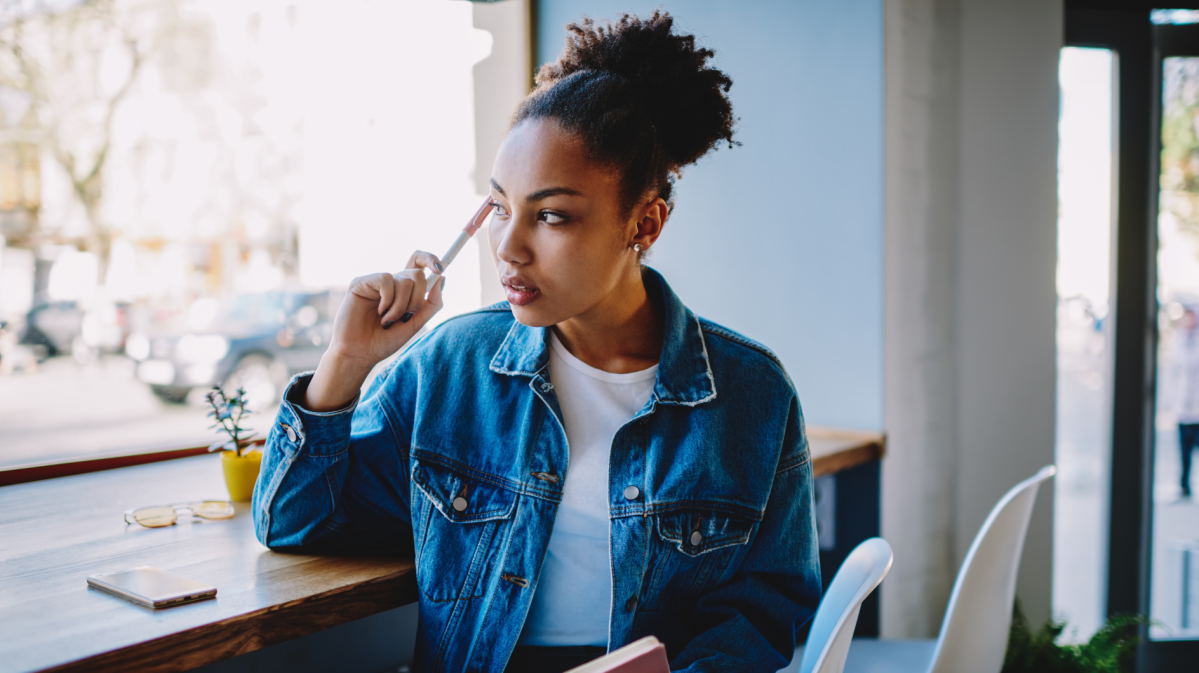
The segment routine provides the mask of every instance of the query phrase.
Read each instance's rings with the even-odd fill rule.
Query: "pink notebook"
[[[669,673],[669,667],[664,646],[653,636],[647,636],[581,666],[571,669],[566,673]]]

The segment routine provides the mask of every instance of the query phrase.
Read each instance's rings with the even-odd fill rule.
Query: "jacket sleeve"
[[[821,600],[821,583],[813,495],[812,463],[798,403],[793,397],[784,436],[784,445],[763,519],[750,549],[731,581],[698,598],[693,625],[698,634],[671,662],[671,670],[689,673],[745,671],[749,672],[776,671],[786,666],[794,654],[796,631],[812,618]]]
[[[395,410],[392,395],[399,373],[394,363],[374,380],[366,392],[343,410],[321,413],[309,411],[300,406],[312,374],[299,374],[288,387],[266,443],[260,475],[255,488],[252,505],[257,539],[269,548],[336,548],[340,549],[402,547],[411,544],[408,473],[409,431]]]

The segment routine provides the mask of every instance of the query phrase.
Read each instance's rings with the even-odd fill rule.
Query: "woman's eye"
[[[539,219],[550,225],[555,225],[563,223],[567,220],[565,217],[559,214],[548,211],[542,211],[540,214]]]
[[[508,212],[502,205],[496,204],[494,208],[494,212],[497,216],[506,217],[508,216]]]

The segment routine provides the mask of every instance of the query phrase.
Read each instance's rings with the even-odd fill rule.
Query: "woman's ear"
[[[663,198],[655,196],[646,204],[639,209],[640,215],[637,221],[633,239],[629,242],[629,246],[639,245],[641,251],[648,251],[660,235],[663,229],[669,213],[669,207]]]

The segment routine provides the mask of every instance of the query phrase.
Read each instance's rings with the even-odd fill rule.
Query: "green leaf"
[[[1149,622],[1143,615],[1114,615],[1087,643],[1079,645],[1060,645],[1056,641],[1066,629],[1066,623],[1051,619],[1034,633],[1017,599],[1013,607],[1013,615],[1002,673],[1121,673],[1131,671],[1138,639],[1136,627]]]

